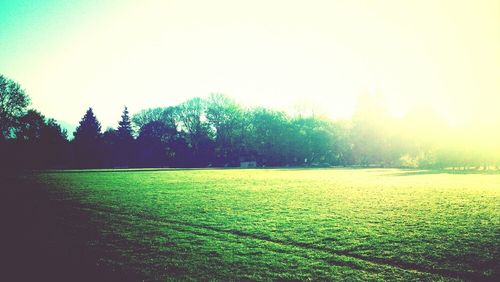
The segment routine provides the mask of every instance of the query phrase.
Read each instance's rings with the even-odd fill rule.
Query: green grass
[[[429,173],[390,169],[233,169],[229,170],[170,170],[39,172],[29,178],[40,184],[53,202],[64,202],[90,216],[90,222],[73,221],[69,215],[62,219],[68,225],[90,225],[99,227],[95,238],[86,242],[86,246],[99,254],[97,263],[104,267],[132,271],[147,279],[155,280],[174,279],[235,279],[364,280],[479,280],[499,278],[500,252],[500,175]]]

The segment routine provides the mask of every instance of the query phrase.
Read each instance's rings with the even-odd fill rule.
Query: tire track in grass
[[[196,226],[175,221],[171,222],[168,220],[160,220],[152,218],[145,218],[134,214],[118,212],[112,212],[91,208],[79,208],[85,211],[99,213],[108,216],[115,216],[127,219],[134,218],[143,220],[153,222],[155,226],[161,225],[171,230],[183,233],[188,233],[197,236],[212,238],[223,241],[228,241],[227,234],[235,238],[249,239],[257,242],[261,241],[267,243],[275,244],[284,249],[268,249],[269,251],[282,253],[298,257],[302,257],[308,259],[323,260],[329,265],[342,267],[374,273],[381,273],[380,267],[387,268],[395,268],[393,267],[372,263],[356,259],[352,260],[349,256],[340,255],[326,251],[314,250],[307,248],[296,246],[292,244],[287,244],[276,242],[272,240],[259,239],[252,236],[237,235],[231,232],[226,232],[215,229]],[[322,258],[312,257],[306,253],[297,250],[294,252],[293,248],[300,249],[305,249],[309,251],[321,252],[338,258],[327,257],[329,258]],[[337,257],[344,257],[351,260],[341,259]],[[433,274],[423,273],[427,275],[431,275]]]
[[[439,275],[445,277],[466,280],[479,281],[488,280],[492,278],[485,276],[480,273],[457,271],[447,269],[433,268],[427,266],[401,261],[397,261],[381,258],[364,256],[354,253],[350,250],[333,250],[325,248],[309,243],[291,241],[287,241],[270,237],[265,235],[251,233],[239,230],[218,228],[213,226],[193,223],[176,220],[162,218],[148,214],[139,214],[129,213],[113,209],[101,207],[91,207],[79,204],[76,208],[98,212],[122,216],[134,217],[140,219],[154,221],[161,224],[168,225],[174,229],[171,225],[177,225],[184,229],[179,231],[185,231],[200,235],[208,235],[202,233],[198,234],[193,230],[187,229],[184,227],[208,230],[217,233],[227,234],[264,241],[286,246],[300,248],[327,253],[332,255],[341,256],[362,261],[366,263],[382,266],[417,272],[432,275]],[[367,269],[353,263],[348,263],[339,261],[328,261],[333,265],[345,266],[345,264],[349,264],[349,267],[366,271]]]

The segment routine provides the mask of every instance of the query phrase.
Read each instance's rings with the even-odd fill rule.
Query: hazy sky
[[[450,120],[458,122],[475,119],[488,120],[499,117],[500,97],[500,0],[440,0],[293,1],[289,0],[277,1],[202,1],[125,1],[1,0],[0,5],[0,73],[18,81],[32,98],[33,106],[49,117],[76,124],[91,105],[104,127],[116,125],[125,104],[133,112],[150,107],[173,105],[191,97],[217,92],[224,93],[247,105],[260,105],[290,110],[310,107],[333,117],[348,117],[352,113],[358,94],[378,90],[387,98],[392,113],[401,114],[412,104],[429,103]]]

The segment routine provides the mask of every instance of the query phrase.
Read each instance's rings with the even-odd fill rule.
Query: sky
[[[20,83],[32,100],[32,106],[47,116],[71,124],[77,124],[88,107],[92,107],[104,127],[116,127],[124,105],[133,113],[145,108],[174,105],[194,96],[206,96],[210,93],[224,93],[246,106],[263,106],[291,112],[310,111],[336,118],[347,118],[352,115],[359,95],[365,93],[382,93],[393,116],[401,116],[412,106],[428,104],[452,124],[500,122],[500,0],[331,0],[327,1],[259,0],[248,1],[220,0],[139,1],[1,0],[0,5],[0,73]]]

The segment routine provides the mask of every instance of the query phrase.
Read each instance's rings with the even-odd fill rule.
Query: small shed
[[[255,168],[257,165],[256,161],[243,161],[241,162],[240,163],[240,167],[243,168]]]

